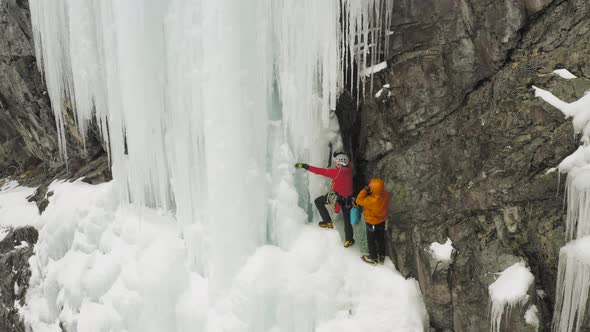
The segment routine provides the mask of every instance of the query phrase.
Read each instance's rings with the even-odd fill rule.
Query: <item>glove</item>
[[[296,163],[295,166],[295,168],[299,168],[297,169],[303,168],[307,170],[309,167],[309,165],[304,163]]]
[[[365,191],[366,189],[367,195],[371,195],[372,193],[370,188],[368,185],[364,187]]]

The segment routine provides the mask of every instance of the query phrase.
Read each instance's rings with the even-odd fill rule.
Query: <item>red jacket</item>
[[[308,171],[312,172],[312,173],[328,177],[332,179],[332,190],[336,192],[338,195],[346,197],[352,196],[353,192],[353,176],[352,165],[350,162],[347,167],[331,168],[320,168],[312,166],[308,166]]]

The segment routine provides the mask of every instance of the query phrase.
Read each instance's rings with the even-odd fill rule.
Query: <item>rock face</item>
[[[34,51],[33,37],[27,0],[2,0],[0,4],[0,179],[9,176],[29,184],[38,184],[57,176],[64,177],[78,177],[92,173],[89,177],[104,180],[110,177],[106,155],[95,134],[89,134],[85,150],[82,145],[82,138],[78,132],[73,117],[69,113],[66,119],[68,150],[68,167],[59,152],[55,121],[45,87],[37,67]]]
[[[393,195],[389,236],[389,252],[400,272],[419,280],[429,312],[432,328],[436,331],[484,331],[490,328],[488,288],[498,273],[520,260],[526,261],[535,277],[538,299],[534,293],[529,303],[537,303],[542,320],[540,330],[549,331],[554,301],[558,254],[564,240],[563,178],[560,189],[557,173],[547,172],[577,148],[571,122],[557,110],[535,98],[531,86],[535,85],[551,91],[564,100],[575,101],[590,87],[590,3],[585,0],[396,0],[387,69],[374,76],[372,94],[368,94],[358,112],[349,96],[342,97],[337,111],[345,136],[356,159],[358,186],[371,177],[383,177]],[[434,264],[427,249],[434,242],[444,243],[449,236],[457,251],[452,263],[445,266]],[[516,309],[512,314],[510,331],[533,331]],[[568,81],[550,73],[561,67],[567,68],[579,78]],[[390,84],[389,93],[374,94],[385,84]]]
[[[29,281],[31,275],[29,267],[28,260],[33,254],[33,246],[37,241],[38,237],[38,233],[32,226],[18,229],[11,230],[0,242],[0,331],[7,331],[24,332],[25,328],[21,321],[15,304],[20,306],[24,305],[26,293]]]

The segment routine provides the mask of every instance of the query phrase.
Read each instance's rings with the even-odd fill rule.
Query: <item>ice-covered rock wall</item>
[[[556,302],[553,320],[553,329],[559,332],[565,332],[578,331],[587,324],[586,320],[590,281],[590,261],[588,257],[588,252],[590,229],[590,110],[590,95],[586,92],[585,96],[571,103],[565,102],[550,92],[533,86],[536,96],[544,100],[561,111],[567,117],[572,117],[575,132],[581,136],[581,143],[575,152],[563,160],[558,167],[559,171],[567,174],[567,204],[566,237],[569,243],[560,250],[556,294]],[[566,70],[555,73],[566,79],[574,79],[573,75]]]

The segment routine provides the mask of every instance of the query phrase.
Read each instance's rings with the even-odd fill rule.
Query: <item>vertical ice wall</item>
[[[590,93],[574,102],[568,103],[563,101],[551,93],[534,86],[535,95],[557,108],[567,117],[573,117],[573,123],[576,134],[581,134],[581,144],[575,152],[563,160],[559,165],[559,171],[567,174],[566,190],[567,202],[566,239],[570,242],[564,247],[560,251],[556,292],[556,302],[553,321],[553,330],[561,332],[579,331],[586,319],[590,281],[590,260],[588,256],[588,249],[590,245],[590,185]]]
[[[393,0],[302,1],[272,0],[245,1],[239,0],[128,0],[30,0],[37,54],[42,65],[59,131],[60,146],[65,155],[64,113],[70,109],[75,114],[80,130],[84,133],[92,120],[97,122],[110,155],[114,175],[125,198],[133,203],[175,211],[188,247],[192,268],[209,279],[213,289],[219,289],[249,255],[267,239],[268,198],[283,199],[270,193],[270,182],[285,180],[289,173],[271,176],[272,160],[302,158],[319,164],[324,162],[326,141],[339,139],[324,135],[334,122],[330,115],[339,92],[344,86],[344,72],[357,62],[361,69],[372,63],[387,48],[381,44],[370,53],[368,43],[385,43],[383,26],[388,27]]]
[[[553,326],[555,331],[560,332],[580,331],[583,325],[586,316],[588,303],[588,291],[590,288],[590,237],[583,237],[583,238],[572,241],[560,250],[556,296],[556,303]]]

